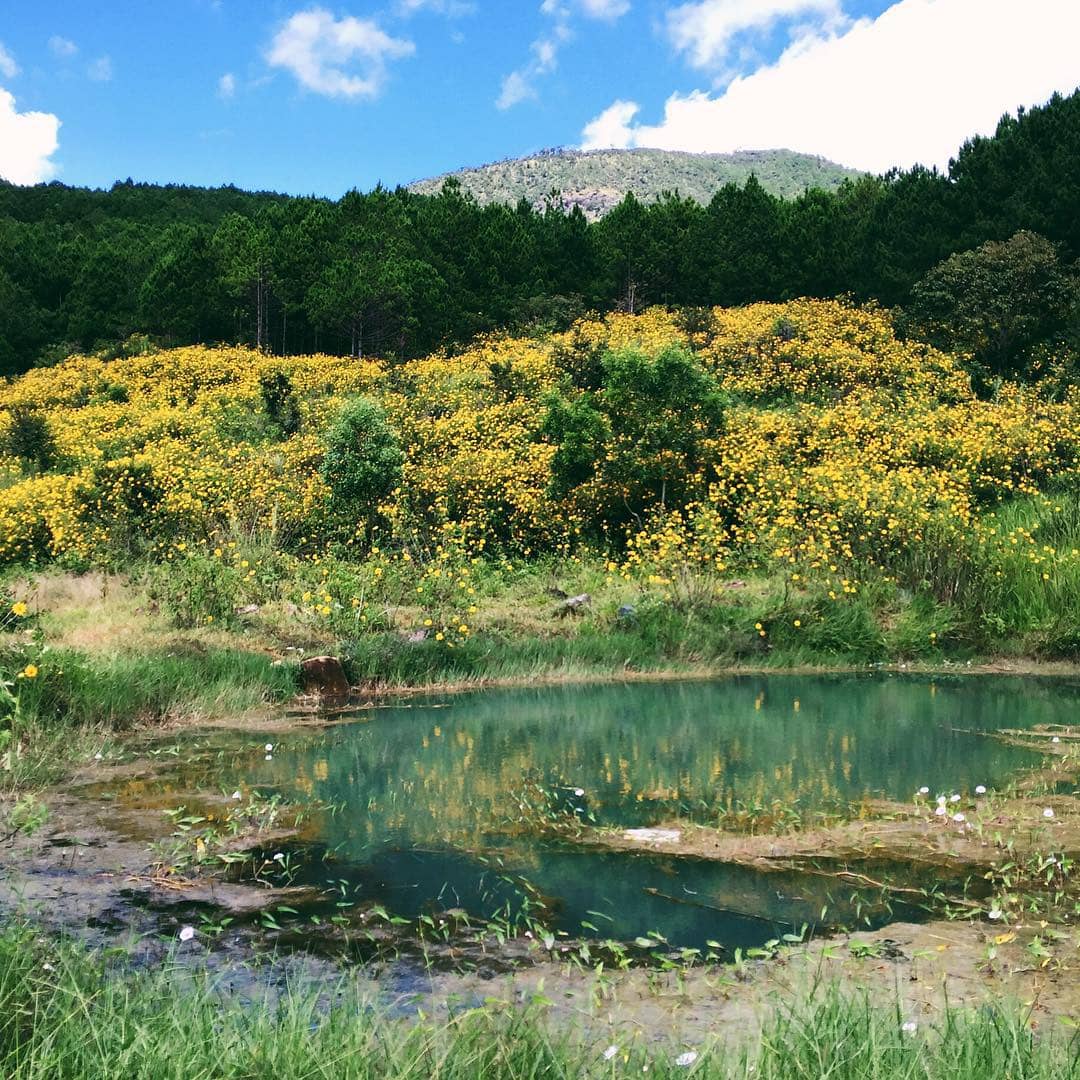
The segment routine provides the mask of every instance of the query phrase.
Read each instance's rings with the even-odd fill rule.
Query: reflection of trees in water
[[[1034,760],[1030,754],[969,732],[1060,720],[1075,709],[1078,691],[997,679],[931,680],[919,678],[754,676],[707,682],[560,687],[475,694],[448,699],[450,708],[435,711],[420,707],[380,710],[374,722],[330,730],[322,742],[277,756],[267,773],[301,793],[341,805],[343,810],[327,819],[328,840],[352,848],[388,839],[406,843],[448,842],[474,848],[497,842],[501,824],[513,819],[524,777],[537,775],[585,789],[602,822],[634,824],[658,820],[679,807],[715,809],[778,802],[810,809],[882,793],[905,799],[921,783],[935,790],[1001,781],[1012,770]]]

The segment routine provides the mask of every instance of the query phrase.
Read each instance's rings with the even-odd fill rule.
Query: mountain
[[[835,190],[843,180],[860,174],[823,158],[784,150],[743,151],[731,154],[704,154],[648,149],[580,151],[556,148],[532,156],[464,169],[410,184],[410,191],[436,195],[447,179],[454,178],[482,204],[494,202],[515,203],[522,197],[540,207],[554,189],[560,192],[566,206],[579,205],[588,218],[599,218],[630,192],[643,201],[651,201],[665,191],[675,191],[706,204],[718,188],[732,181],[741,185],[753,173],[767,190],[779,196],[796,196],[809,186]]]

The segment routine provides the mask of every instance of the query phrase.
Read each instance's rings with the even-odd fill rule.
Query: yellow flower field
[[[224,526],[273,531],[285,542],[316,550],[326,490],[318,472],[324,432],[349,395],[366,394],[383,404],[407,454],[400,486],[384,512],[398,544],[415,551],[433,543],[448,522],[473,550],[564,551],[577,545],[593,502],[613,496],[585,485],[564,499],[550,494],[553,446],[540,435],[546,393],[568,384],[567,359],[610,348],[634,348],[650,353],[675,343],[690,347],[727,397],[723,429],[706,433],[706,461],[689,480],[692,500],[638,523],[619,565],[662,575],[670,563],[796,565],[822,570],[856,559],[879,565],[919,547],[993,543],[1009,549],[1027,541],[999,533],[988,512],[1004,500],[1076,482],[1080,465],[1080,393],[1050,404],[1034,388],[1006,387],[994,401],[978,400],[957,358],[895,338],[886,312],[834,302],[800,301],[714,311],[704,328],[661,310],[588,321],[547,340],[492,338],[454,356],[438,355],[397,366],[326,356],[277,358],[235,348],[184,348],[111,362],[79,356],[0,386],[0,446],[11,446],[13,428],[34,414],[47,424],[53,460],[41,471],[10,453],[0,458],[0,562],[69,555],[94,562],[136,540],[164,545],[203,540]],[[259,379],[278,370],[288,375],[302,418],[298,432],[284,438],[268,425]],[[1073,553],[1040,553],[1049,569]]]

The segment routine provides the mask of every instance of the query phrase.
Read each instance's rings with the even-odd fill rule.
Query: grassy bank
[[[593,1039],[545,1024],[542,1000],[522,1009],[489,1008],[466,1011],[448,1022],[393,1020],[343,987],[332,1007],[312,996],[287,993],[275,1007],[247,1007],[222,999],[205,979],[178,980],[167,971],[137,975],[106,967],[77,946],[54,944],[21,927],[0,934],[0,1070],[11,1079],[151,1077],[155,1080],[213,1078],[442,1078],[446,1080],[604,1076],[819,1078],[981,1080],[993,1076],[1039,1080],[1080,1075],[1076,1048],[1064,1033],[1050,1031],[1035,1038],[1024,1012],[1009,1007],[915,1019],[824,988],[767,1021],[759,1037],[731,1036],[712,1045],[674,1046],[657,1031]],[[616,1050],[604,1055],[611,1037]]]
[[[277,663],[269,656],[244,650],[174,645],[172,652],[150,645],[148,651],[87,652],[69,648],[33,647],[31,662],[18,650],[7,654],[13,698],[4,727],[4,768],[0,775],[0,790],[39,785],[57,780],[106,739],[137,726],[173,720],[239,716],[270,701],[281,701],[294,694],[297,686],[295,665]]]

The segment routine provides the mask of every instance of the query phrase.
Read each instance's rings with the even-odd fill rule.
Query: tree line
[[[809,190],[787,201],[769,194],[755,178],[719,189],[705,206],[673,192],[647,204],[630,195],[597,223],[562,207],[555,192],[541,209],[526,203],[480,206],[451,181],[434,197],[378,187],[367,194],[353,190],[339,200],[122,182],[103,192],[52,184],[26,188],[0,183],[0,375],[11,375],[80,350],[115,355],[150,344],[240,342],[278,353],[329,352],[408,358],[497,329],[558,329],[589,310],[640,310],[654,303],[688,308],[843,294],[907,310],[911,327],[948,337],[960,303],[989,266],[1014,259],[1037,307],[1016,339],[979,327],[964,347],[996,349],[992,366],[1006,371],[1034,333],[1042,340],[1071,333],[1076,308],[1073,265],[1080,251],[1080,91],[1003,118],[993,136],[969,139],[944,172],[920,167],[845,181],[837,191]],[[960,252],[976,264],[954,263]]]

